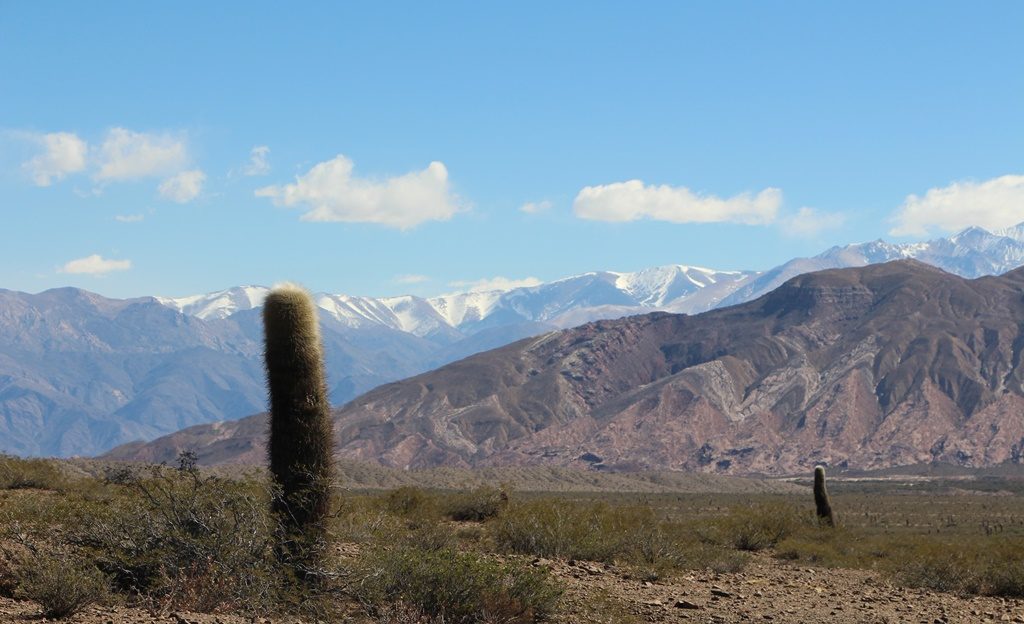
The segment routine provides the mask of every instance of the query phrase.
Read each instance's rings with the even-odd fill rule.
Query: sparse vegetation
[[[229,609],[269,610],[279,591],[272,554],[273,521],[267,512],[269,492],[256,481],[229,480],[202,474],[185,455],[177,469],[155,468],[132,477],[123,476],[117,488],[123,490],[115,505],[107,505],[83,515],[68,531],[68,540],[92,552],[98,567],[109,575],[118,590],[164,606],[210,611]]]
[[[73,615],[91,604],[102,601],[108,594],[108,579],[93,563],[67,553],[59,556],[43,552],[34,552],[27,556],[19,568],[15,580],[17,588],[13,595],[33,600],[41,605],[44,617],[62,619]]]
[[[698,529],[708,542],[731,546],[742,551],[759,551],[773,547],[807,524],[796,508],[782,504],[761,504],[736,508],[720,519],[707,523]]]
[[[980,481],[983,495],[941,496],[932,491],[884,494],[840,482],[837,492],[845,511],[842,528],[819,524],[810,498],[804,495],[652,494],[544,494],[525,492],[502,498],[501,490],[475,488],[459,491],[405,487],[382,492],[351,492],[337,505],[323,528],[336,556],[324,559],[318,584],[295,583],[274,552],[276,519],[270,509],[271,483],[262,473],[216,476],[195,466],[193,457],[184,454],[178,466],[106,471],[106,480],[85,476],[86,471],[53,464],[54,475],[73,475],[75,487],[0,489],[0,595],[35,599],[51,618],[71,614],[91,604],[123,603],[161,611],[173,609],[269,615],[285,613],[330,620],[334,613],[362,614],[363,621],[428,624],[489,621],[526,622],[543,616],[558,620],[566,606],[558,597],[565,574],[671,584],[675,577],[740,571],[751,560],[789,565],[879,570],[900,585],[961,594],[1024,597],[1024,505],[1018,497],[992,495],[1005,489]],[[606,621],[625,621],[637,614],[610,594]]]
[[[716,546],[701,542],[696,532],[686,525],[659,519],[654,510],[647,505],[615,506],[604,503],[574,504],[552,499],[545,499],[514,506],[494,526],[494,537],[498,551],[544,557],[609,563],[620,562],[632,568],[635,575],[647,580],[653,580],[681,569],[707,568],[733,571],[743,566],[743,559]]]
[[[453,520],[465,522],[482,522],[496,517],[507,507],[509,500],[506,490],[490,487],[480,487],[469,492],[456,494],[447,503],[446,515]]]
[[[60,491],[68,485],[68,479],[55,461],[44,459],[24,459],[0,454],[0,489],[34,489]]]
[[[378,549],[362,562],[353,591],[372,614],[394,613],[394,605],[404,605],[405,611],[453,624],[471,624],[481,622],[529,622],[545,617],[554,611],[561,592],[542,571],[515,563],[501,563],[477,554],[447,548],[428,550],[410,548]]]

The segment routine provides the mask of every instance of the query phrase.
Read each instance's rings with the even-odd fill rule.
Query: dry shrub
[[[897,582],[909,586],[962,594],[977,594],[1019,598],[1024,596],[1024,546],[1019,540],[982,538],[962,539],[952,542],[936,539],[919,537],[907,545],[906,550],[892,565],[890,570]]]
[[[363,559],[351,590],[365,606],[370,615],[381,621],[404,622],[443,622],[447,624],[470,624],[488,622],[530,622],[548,616],[556,607],[561,591],[549,578],[545,571],[516,563],[500,563],[473,553],[465,553],[450,549],[428,551],[410,548],[395,548],[390,550],[377,549]],[[405,616],[413,615],[419,619],[395,619],[395,605],[403,607]]]
[[[66,476],[52,460],[34,458],[30,459],[19,458],[6,455],[0,455],[0,489],[25,489],[62,490],[69,484]]]
[[[110,575],[115,589],[160,606],[210,612],[220,610],[271,611],[281,590],[282,571],[277,568],[272,548],[273,521],[269,513],[269,495],[265,487],[253,481],[236,481],[203,475],[193,466],[184,464],[177,469],[155,468],[145,474],[119,478],[124,494],[113,503],[89,510],[71,530],[68,540],[90,552],[99,568]]]
[[[502,489],[484,486],[468,492],[453,495],[447,503],[445,512],[448,517],[455,521],[472,522],[482,522],[499,516],[508,505],[509,499],[507,492]]]
[[[436,515],[437,502],[434,497],[429,495],[421,489],[413,486],[403,486],[388,492],[383,498],[383,507],[391,514],[403,517],[431,517]]]
[[[716,546],[702,543],[694,532],[681,525],[660,520],[651,508],[646,506],[614,506],[602,503],[583,504],[554,499],[540,499],[511,507],[493,526],[494,540],[499,551],[533,556],[607,562],[622,561],[633,569],[632,575],[643,580],[655,580],[682,569],[714,569],[724,571],[742,569],[746,558]]]
[[[743,551],[756,551],[772,548],[787,538],[803,528],[811,526],[810,520],[793,507],[777,504],[762,504],[734,509],[728,515],[705,523],[698,528],[705,540],[711,543],[730,546]]]
[[[61,619],[73,615],[89,605],[103,601],[109,591],[107,577],[94,565],[68,553],[57,555],[35,552],[19,564],[15,575],[17,585],[16,596],[37,602],[43,608],[43,617]]]

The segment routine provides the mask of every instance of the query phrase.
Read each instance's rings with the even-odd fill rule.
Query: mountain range
[[[841,468],[870,469],[933,462],[978,466],[1022,462],[1024,447],[1024,267],[999,276],[968,280],[914,260],[901,260],[866,267],[828,270],[801,275],[753,301],[692,316],[660,312],[592,323],[523,340],[366,393],[333,412],[337,454],[348,459],[377,461],[392,467],[551,465],[620,470],[664,469],[732,474],[794,474],[820,463]],[[267,419],[257,414],[238,421],[198,426],[151,442],[114,449],[111,459],[171,460],[180,449],[191,449],[206,463],[260,462]]]
[[[0,451],[28,455],[93,455],[132,440],[148,440],[193,425],[235,419],[263,410],[265,401],[262,377],[259,307],[268,288],[251,286],[182,298],[147,297],[117,301],[71,287],[32,294],[0,290]],[[926,243],[896,244],[880,241],[835,247],[815,257],[795,259],[767,271],[720,271],[676,264],[629,273],[593,272],[530,287],[501,291],[457,293],[433,298],[403,297],[376,298],[318,293],[332,402],[340,405],[381,384],[408,377],[520,339],[590,322],[658,311],[692,314],[757,299],[796,275],[823,269],[861,266],[896,259],[915,258],[966,278],[1002,273],[1024,263],[1024,224],[998,233],[974,228]]]

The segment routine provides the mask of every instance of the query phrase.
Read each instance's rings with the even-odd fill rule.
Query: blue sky
[[[702,3],[258,3],[33,3],[0,0],[0,207],[5,225],[0,255],[0,287],[33,292],[70,284],[112,296],[195,294],[241,284],[298,280],[314,290],[363,295],[438,294],[496,278],[548,280],[595,269],[630,270],[673,262],[727,269],[760,269],[837,244],[874,239],[922,240],[975,223],[992,228],[1024,221],[1024,2]]]

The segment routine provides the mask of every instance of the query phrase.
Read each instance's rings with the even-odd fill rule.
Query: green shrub
[[[447,502],[446,515],[453,520],[462,521],[482,522],[498,516],[508,505],[508,494],[503,490],[491,487],[481,487],[472,491],[455,495]]]
[[[68,541],[89,551],[99,568],[110,575],[114,588],[161,606],[206,611],[229,609],[264,611],[273,608],[280,586],[272,545],[274,523],[269,511],[269,493],[260,484],[205,476],[193,467],[184,466],[178,469],[158,468],[119,487],[124,494],[106,506],[92,506],[68,530]]]
[[[389,492],[384,496],[383,505],[388,512],[401,517],[434,515],[436,505],[436,501],[420,488],[409,486],[402,486]]]
[[[954,593],[990,595],[1017,598],[1024,597],[1024,546],[1018,540],[1004,539],[996,540],[979,538],[958,540],[954,542],[925,538],[918,538],[912,542],[901,556],[892,560],[890,570],[896,581],[904,585]]]
[[[18,458],[6,455],[0,455],[0,489],[25,489],[62,490],[68,485],[68,478],[52,460],[40,459],[28,459]]]
[[[43,610],[44,617],[61,619],[73,615],[91,604],[102,601],[107,594],[108,585],[106,576],[92,564],[66,554],[59,556],[40,553],[34,553],[22,562],[16,573],[17,590],[16,595],[39,603]]]
[[[437,551],[452,548],[455,542],[455,537],[450,528],[434,523],[421,523],[409,528],[396,540],[401,546],[426,551]]]
[[[934,591],[975,593],[980,589],[981,581],[979,571],[975,566],[971,557],[958,549],[940,548],[934,550],[927,548],[918,548],[914,555],[901,561],[894,573],[897,582],[906,586],[930,589]]]
[[[528,622],[544,618],[554,610],[561,592],[544,571],[516,563],[500,563],[472,553],[463,553],[450,549],[431,551],[407,548],[395,548],[390,550],[376,550],[365,558],[357,572],[357,579],[351,589],[372,616],[379,618],[397,605],[409,606],[417,617],[435,618],[447,624],[467,624],[487,622]]]
[[[734,509],[727,515],[714,521],[709,521],[706,525],[699,529],[707,541],[723,545],[728,545],[743,551],[757,551],[774,547],[802,527],[809,526],[809,521],[793,508],[787,506],[766,504]]]
[[[583,504],[554,499],[540,499],[511,507],[494,525],[493,532],[496,548],[502,552],[552,558],[574,559],[609,563],[619,561],[632,567],[631,575],[642,580],[656,580],[680,569],[711,569],[721,571],[734,571],[743,568],[746,558],[719,547],[703,543],[685,526],[660,520],[651,508],[644,506],[614,506],[601,503]]]
[[[581,505],[549,500],[537,500],[514,506],[500,519],[494,528],[494,536],[498,550],[504,552],[544,557],[609,562],[624,551],[626,542],[630,539],[630,528],[621,522],[621,517],[606,504]]]

